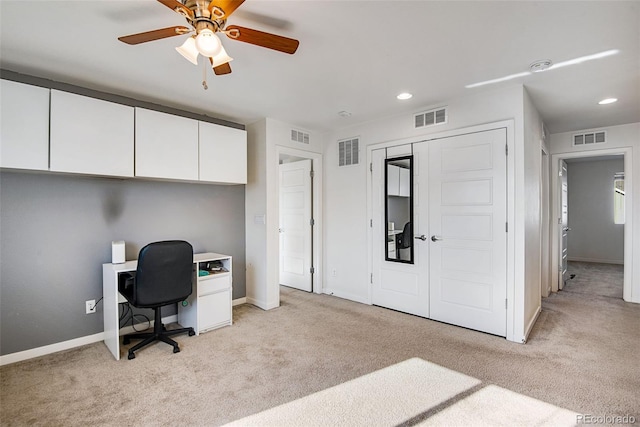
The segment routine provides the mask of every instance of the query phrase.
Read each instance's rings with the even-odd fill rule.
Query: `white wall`
[[[613,179],[615,174],[624,171],[624,161],[622,157],[606,160],[572,162],[568,163],[568,223],[571,230],[568,236],[568,259],[576,261],[595,262],[623,264],[624,258],[624,224],[614,224],[613,208],[614,204]]]
[[[513,160],[516,165],[516,175],[513,183],[515,198],[515,216],[509,230],[515,234],[515,247],[511,248],[513,255],[512,267],[518,294],[509,296],[515,305],[512,323],[507,329],[512,331],[510,339],[520,342],[524,340],[535,309],[539,304],[539,266],[537,276],[533,267],[525,265],[526,256],[536,253],[539,261],[539,246],[535,247],[536,237],[539,245],[538,217],[525,218],[525,210],[537,204],[538,192],[535,187],[539,181],[539,161],[533,160],[525,171],[525,156],[540,152],[539,135],[525,138],[525,134],[533,131],[539,118],[532,104],[527,100],[527,122],[532,123],[531,129],[525,129],[525,92],[521,84],[492,91],[472,94],[467,97],[456,99],[430,106],[417,106],[415,112],[448,105],[449,123],[419,130],[413,129],[413,114],[404,114],[331,132],[325,136],[325,291],[351,300],[369,303],[369,249],[367,245],[368,222],[366,188],[368,167],[365,161],[356,166],[338,167],[337,140],[359,136],[361,147],[360,159],[366,159],[366,146],[391,141],[407,143],[423,140],[429,135],[476,125],[512,119],[515,127]],[[529,238],[530,244],[525,247],[525,235]],[[525,144],[535,144],[535,148],[525,147]],[[534,286],[538,289],[537,294],[532,290]]]
[[[588,154],[593,156],[626,153],[625,160],[625,183],[627,194],[632,194],[632,216],[627,216],[625,227],[625,258],[629,255],[630,263],[625,262],[625,286],[624,297],[625,301],[640,303],[640,269],[631,267],[640,265],[640,197],[636,189],[640,189],[640,123],[634,123],[617,126],[607,127],[607,142],[601,145],[573,147],[572,142],[573,133],[584,132],[585,130],[555,134],[551,135],[549,148],[552,155],[552,163],[561,157],[574,157]],[[554,250],[552,254],[553,270],[557,270],[557,245],[554,238]],[[557,235],[557,227],[552,228],[552,236]],[[554,184],[558,180],[554,180],[551,184],[554,190]]]
[[[539,114],[525,89],[523,102],[524,126],[524,167],[522,171],[522,176],[524,180],[524,197],[520,198],[520,202],[524,202],[524,284],[522,298],[524,302],[524,316],[522,325],[517,325],[517,329],[523,328],[528,335],[541,309],[541,246],[540,229],[542,225],[540,208],[541,194],[541,162],[542,122]],[[520,319],[515,319],[517,323]]]
[[[247,126],[248,154],[248,182],[245,190],[246,200],[246,222],[247,302],[267,310],[279,306],[278,259],[279,226],[278,211],[278,167],[279,159],[278,150],[283,147],[315,153],[321,153],[323,144],[321,134],[273,119],[267,118]],[[291,141],[291,129],[306,131],[310,136],[310,145]],[[260,222],[264,215],[264,223]]]

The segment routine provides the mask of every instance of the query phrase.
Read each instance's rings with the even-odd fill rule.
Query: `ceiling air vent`
[[[579,146],[597,144],[601,144],[606,142],[606,131],[594,131],[596,132],[591,132],[579,134],[573,134],[573,146]]]
[[[338,141],[339,166],[355,165],[359,164],[359,138],[352,138],[350,139],[342,140]]]
[[[310,139],[309,134],[304,132],[292,129],[291,132],[291,140],[295,142],[301,143],[308,144],[310,143]]]
[[[436,125],[443,124],[447,123],[448,120],[447,107],[439,108],[419,113],[414,115],[414,127],[418,128]]]

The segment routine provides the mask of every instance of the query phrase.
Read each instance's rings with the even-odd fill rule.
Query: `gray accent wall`
[[[175,239],[188,240],[197,252],[217,252],[233,256],[233,299],[245,297],[245,185],[220,185],[100,178],[80,176],[13,172],[1,172],[0,181],[0,354],[4,355],[103,332],[103,305],[99,302],[96,314],[85,315],[85,300],[102,298],[102,264],[111,262],[111,241],[125,240],[127,260],[137,259],[139,249],[151,241]],[[176,307],[166,307],[162,316],[176,314]]]
[[[613,179],[615,174],[624,171],[624,157],[618,156],[606,160],[584,161],[575,161],[568,163],[568,224],[571,229],[568,240],[568,255],[570,260],[624,264],[624,225],[614,224],[613,211]]]

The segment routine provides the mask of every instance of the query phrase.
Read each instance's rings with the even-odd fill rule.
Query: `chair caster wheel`
[[[188,334],[189,336],[193,336],[195,335],[195,331],[192,329],[190,330],[189,330]]]
[[[123,345],[127,345],[130,344],[130,339],[125,337],[124,339],[123,337]]]
[[[173,353],[177,353],[180,352],[180,348],[176,346],[176,347],[173,348]]]
[[[128,353],[128,360],[134,359],[135,358],[135,354],[133,353]]]

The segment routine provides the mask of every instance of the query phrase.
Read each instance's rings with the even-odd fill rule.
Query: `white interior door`
[[[279,165],[279,171],[280,195],[279,199],[280,221],[280,284],[310,292],[312,291],[312,195],[311,158],[300,161]]]
[[[561,192],[560,190],[561,199],[560,237],[560,256],[559,265],[560,265],[558,282],[559,289],[563,289],[565,283],[568,278],[568,233],[570,229],[568,226],[568,169],[567,164],[563,159],[560,166],[561,170],[560,175]]]
[[[507,215],[506,192],[506,130],[498,129],[428,142],[429,152],[428,174],[429,180],[430,275],[430,315],[432,319],[506,337]]]
[[[385,259],[390,257],[385,242],[391,238],[388,224],[385,220],[385,165],[386,149],[372,150],[372,211],[373,215],[371,223],[372,231],[372,258],[373,273],[371,278],[372,288],[372,304],[424,317],[429,317],[428,264],[428,246],[425,241],[418,239],[413,239],[414,257],[414,263],[393,261]],[[428,235],[427,224],[427,176],[421,173],[418,164],[427,163],[427,151],[413,154],[413,227],[414,235]],[[407,146],[407,154],[411,154],[411,147]],[[396,228],[401,228],[403,224],[398,224]]]

